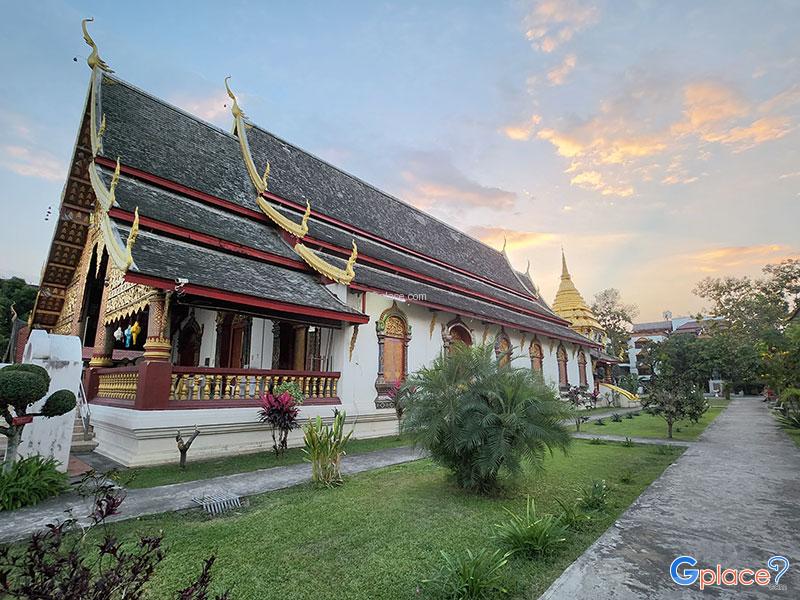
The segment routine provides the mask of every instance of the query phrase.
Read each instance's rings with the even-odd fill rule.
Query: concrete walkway
[[[120,514],[110,520],[121,520],[196,507],[192,499],[214,491],[225,490],[244,497],[285,488],[310,481],[311,467],[306,463],[298,464],[157,487],[127,490]],[[70,512],[77,518],[82,518],[90,512],[91,502],[75,494],[71,494],[50,500],[34,507],[3,513],[0,522],[0,542],[9,542],[23,538],[57,520],[64,520]],[[422,453],[410,447],[400,447],[344,457],[342,468],[344,474],[353,474],[412,461],[422,458]]]
[[[659,600],[677,598],[800,598],[800,451],[778,426],[759,397],[733,400],[694,444],[647,489],[622,517],[559,577],[541,598],[545,600],[588,599],[638,599]],[[679,555],[691,555],[699,561],[698,567],[762,568],[773,554],[786,556],[792,565],[780,581],[781,590],[757,586],[721,589],[708,587],[701,592],[697,583],[688,588],[681,588],[671,581],[669,571],[671,562]]]

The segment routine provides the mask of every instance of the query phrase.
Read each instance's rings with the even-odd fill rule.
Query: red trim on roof
[[[255,307],[314,317],[345,321],[351,323],[365,324],[369,322],[369,316],[300,305],[265,299],[233,292],[227,292],[204,286],[189,283],[182,287],[183,291],[193,295]],[[125,281],[142,284],[166,290],[175,290],[175,282],[170,279],[129,272],[125,276]]]

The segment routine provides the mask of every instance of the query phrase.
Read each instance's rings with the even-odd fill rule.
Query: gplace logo
[[[781,578],[789,568],[790,564],[788,559],[783,556],[773,556],[767,562],[767,568],[752,569],[748,568],[741,569],[725,568],[718,564],[715,569],[707,568],[695,568],[698,562],[693,556],[683,555],[674,559],[670,567],[670,575],[674,582],[681,586],[690,586],[698,582],[700,591],[709,586],[778,586]],[[773,570],[775,574],[773,579]]]

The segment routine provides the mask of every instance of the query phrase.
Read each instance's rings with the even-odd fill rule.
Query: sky
[[[512,264],[523,271],[527,264],[544,297],[551,302],[558,286],[562,245],[576,285],[589,302],[601,289],[613,287],[640,309],[640,320],[658,320],[665,309],[683,315],[705,308],[691,290],[703,276],[757,275],[763,265],[800,255],[800,4],[795,1],[593,1],[566,0],[471,2],[420,1],[152,2],[121,3],[48,1],[6,4],[0,31],[0,201],[0,276],[17,275],[37,283],[49,245],[60,198],[89,83],[80,18],[95,17],[89,27],[102,56],[122,79],[224,128],[232,126],[223,80],[227,75],[251,121],[497,248],[506,247]]]

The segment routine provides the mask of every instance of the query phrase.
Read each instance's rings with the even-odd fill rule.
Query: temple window
[[[377,408],[388,408],[393,406],[393,400],[391,396],[391,390],[405,380],[407,373],[407,349],[411,333],[411,328],[406,316],[394,302],[391,307],[383,312],[376,323],[376,327],[378,342],[378,373],[375,385],[378,395],[376,402]]]
[[[536,373],[543,373],[543,353],[541,344],[536,340],[532,340],[529,351],[531,363],[531,369]]]
[[[588,385],[587,380],[587,360],[584,352],[581,350],[578,354],[579,385],[582,387],[586,387]]]
[[[502,328],[495,341],[495,351],[499,366],[502,367],[508,365],[511,360],[511,343],[509,337]]]
[[[559,383],[559,387],[569,387],[567,365],[568,359],[566,350],[563,345],[559,345],[556,356],[558,365]]]

